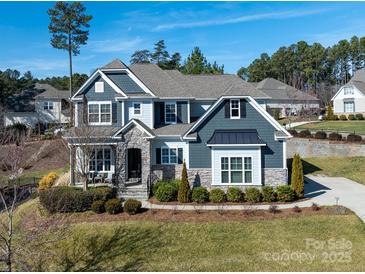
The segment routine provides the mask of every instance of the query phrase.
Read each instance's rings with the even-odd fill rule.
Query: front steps
[[[137,186],[133,186],[121,187],[118,193],[118,196],[123,199],[125,200],[130,199],[134,199],[142,201],[144,200],[148,200],[149,196],[147,186],[139,185]]]

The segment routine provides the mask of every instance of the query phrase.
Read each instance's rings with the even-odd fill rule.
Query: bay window
[[[102,102],[98,103],[90,102],[88,105],[88,120],[90,125],[110,125],[111,123],[111,103],[109,102],[106,103]]]

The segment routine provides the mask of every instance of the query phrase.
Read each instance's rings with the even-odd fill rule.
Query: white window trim
[[[351,86],[346,86],[348,87],[344,87],[344,95],[353,95],[354,93],[354,88]]]
[[[44,101],[43,104],[43,110],[53,111],[54,109],[54,102],[52,101]],[[52,104],[52,109],[50,109],[50,107]],[[46,109],[45,107],[46,105]]]
[[[103,93],[104,91],[104,82],[100,81],[96,82],[95,83],[95,93]]]
[[[228,170],[224,170],[224,171],[228,171],[228,183],[221,183],[215,185],[253,185],[253,183],[245,183],[245,171],[251,171],[252,176],[253,178],[253,168],[252,164],[253,160],[251,156],[221,156],[220,159],[220,165],[222,161],[222,158],[228,158]],[[242,172],[242,182],[240,183],[232,183],[231,180],[231,170],[232,172],[231,165],[231,158],[241,158],[242,160],[242,169],[240,170]],[[247,158],[251,158],[251,168],[250,170],[246,170],[244,166],[244,159]],[[222,178],[221,176],[222,172],[221,165],[219,168],[220,178]],[[238,171],[239,171],[239,170],[235,170]]]
[[[164,103],[165,117],[165,124],[176,124],[177,122],[177,103],[175,102],[166,102]],[[166,117],[167,117],[166,108],[167,105],[174,105],[175,107],[175,121],[173,122],[167,122]]]
[[[161,165],[178,165],[179,163],[178,164],[179,160],[178,158],[179,154],[178,156],[179,147],[175,147],[175,146],[173,147],[163,146],[159,149],[161,149],[161,160],[160,158]],[[171,161],[171,157],[169,156],[171,156],[170,151],[172,149],[176,149],[176,163],[172,163]],[[168,163],[163,163],[163,155],[162,151],[163,149],[167,149],[168,151]],[[184,153],[184,149],[182,148],[180,149],[183,149],[183,153]]]
[[[230,119],[240,119],[241,114],[240,111],[240,99],[230,99]],[[232,116],[232,101],[238,101],[238,116]],[[235,107],[234,109],[236,109]]]
[[[112,102],[110,101],[92,101],[88,102],[88,124],[91,125],[112,125],[112,119],[113,121],[112,112]],[[89,109],[89,105],[92,105],[95,104],[99,105],[99,122],[90,122],[89,119],[89,114],[90,116]],[[101,122],[101,105],[103,104],[109,104],[110,106],[110,122]]]
[[[133,116],[142,116],[142,102],[133,102],[132,106],[133,104]],[[140,104],[140,114],[136,114],[135,111],[135,104]]]
[[[95,158],[93,159],[94,163],[95,170],[90,170],[90,162],[92,161],[90,158],[88,165],[88,169],[90,173],[114,173],[114,166],[113,162],[114,160],[113,151],[111,147],[103,147],[99,148],[94,148],[94,152]],[[102,150],[103,152],[103,158],[102,156],[103,164],[103,169],[101,170],[96,170],[97,168],[97,152],[98,150]],[[105,151],[106,149],[110,150],[110,170],[105,170],[105,160],[106,162],[105,155]]]

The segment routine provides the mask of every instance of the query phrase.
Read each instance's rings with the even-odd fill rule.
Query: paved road
[[[305,196],[310,199],[301,202],[279,205],[279,208],[292,208],[295,206],[304,207],[308,207],[315,203],[319,205],[342,205],[352,210],[365,222],[365,186],[348,179],[340,177],[333,177],[306,175]],[[184,210],[232,210],[255,209],[260,209],[267,210],[270,205],[202,205],[171,205],[152,204],[147,201],[143,201],[142,204],[144,208],[155,209]]]

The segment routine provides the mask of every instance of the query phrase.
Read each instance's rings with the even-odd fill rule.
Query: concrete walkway
[[[318,120],[316,121],[309,121],[293,122],[285,125],[285,128],[288,129],[295,128],[295,127],[311,123],[321,122]]]
[[[365,222],[365,186],[345,178],[340,178],[308,175],[307,177],[306,175],[305,196],[309,199],[304,201],[287,204],[278,205],[279,210],[280,209],[292,208],[296,206],[301,207],[308,207],[315,203],[324,206],[336,205],[336,204],[345,206],[353,211]],[[153,204],[147,201],[143,201],[141,205],[145,208],[152,209],[183,210],[233,210],[258,209],[267,210],[270,206],[269,204],[249,205],[245,204],[245,205],[240,204],[234,205],[211,205],[213,204],[205,205],[204,204],[198,205],[194,205],[188,204],[184,205],[158,204]]]

